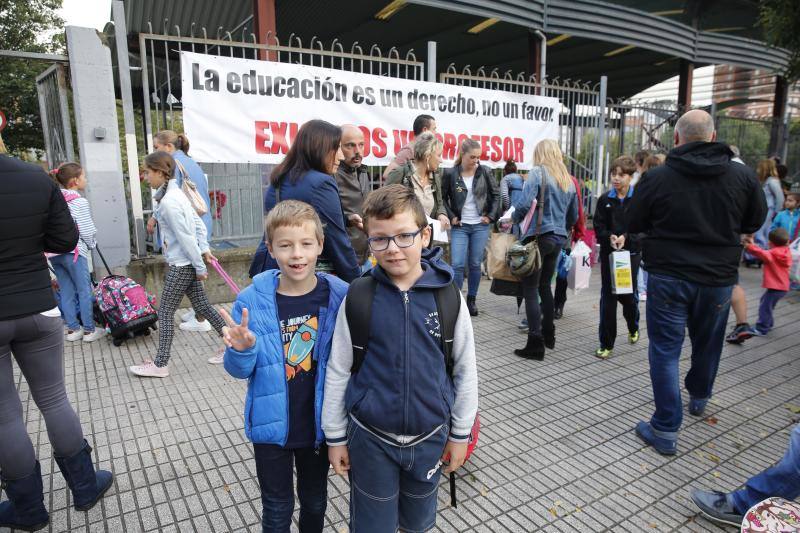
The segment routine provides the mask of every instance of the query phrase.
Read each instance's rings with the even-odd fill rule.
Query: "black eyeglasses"
[[[413,245],[416,236],[420,234],[422,227],[415,232],[407,233],[402,233],[392,236],[385,236],[368,238],[369,247],[373,251],[377,252],[386,250],[389,246],[390,242],[394,242],[398,248],[407,248]]]

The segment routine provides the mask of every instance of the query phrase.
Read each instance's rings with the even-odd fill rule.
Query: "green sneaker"
[[[628,337],[630,345],[631,344],[635,344],[639,341],[640,335],[638,329],[635,333],[630,333]]]
[[[612,354],[612,350],[610,349],[598,348],[595,352],[595,356],[601,359],[608,359]]]

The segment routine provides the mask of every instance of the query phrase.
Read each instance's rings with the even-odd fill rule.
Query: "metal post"
[[[153,141],[152,116],[150,107],[151,99],[149,84],[148,59],[144,34],[140,32],[139,36],[142,89],[143,122],[145,137],[146,152],[150,153],[154,150]]]
[[[625,132],[626,122],[627,108],[619,107],[619,116],[620,114],[619,122],[619,154],[621,155],[625,154]]]
[[[426,79],[430,82],[436,82],[436,72],[437,68],[436,64],[437,56],[437,41],[428,41],[427,44]]]
[[[546,67],[547,45],[547,39],[544,33],[538,29],[533,32],[539,37],[540,41],[539,51],[540,55],[539,60],[539,70],[537,73],[537,80],[541,86],[540,92],[539,94],[544,96],[545,94],[544,90],[546,77]]]
[[[115,30],[115,36],[118,70],[122,100],[125,135],[125,147],[127,159],[128,174],[133,220],[135,257],[143,257],[146,253],[144,220],[139,175],[138,155],[133,108],[133,104],[127,41],[127,33],[123,0],[114,0],[112,7]]]
[[[601,76],[599,100],[598,105],[598,125],[597,136],[598,140],[597,149],[595,186],[595,198],[599,197],[602,192],[602,183],[605,179],[604,172],[605,166],[604,162],[605,150],[605,134],[606,112],[607,84],[607,76]]]

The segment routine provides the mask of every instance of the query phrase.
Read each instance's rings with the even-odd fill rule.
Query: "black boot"
[[[545,352],[544,339],[540,336],[536,336],[528,334],[526,347],[514,351],[515,355],[528,359],[539,360],[539,361],[543,360]]]
[[[542,329],[542,333],[544,345],[549,349],[554,349],[555,345],[555,334],[554,330],[548,330]]]
[[[466,300],[470,316],[478,316],[478,310],[476,304],[476,297],[474,296],[467,296]]]
[[[43,502],[43,486],[42,482],[40,464],[36,460],[34,472],[25,478],[14,480],[2,479],[2,485],[9,500],[0,504],[0,527],[6,527],[26,531],[35,531],[46,527],[49,522],[49,516]]]
[[[76,454],[70,457],[55,457],[56,462],[64,477],[73,495],[73,503],[76,510],[87,511],[93,507],[113,483],[113,473],[104,470],[95,471],[91,456],[91,447],[84,439],[84,447]]]
[[[562,318],[563,316],[563,305],[559,306],[555,306],[554,311],[554,319],[558,320]]]

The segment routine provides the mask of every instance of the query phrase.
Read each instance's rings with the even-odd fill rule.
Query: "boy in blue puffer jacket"
[[[299,529],[303,532],[322,532],[327,501],[328,454],[321,426],[323,390],[336,317],[348,285],[336,277],[315,273],[316,261],[323,248],[323,229],[319,217],[309,204],[293,200],[278,203],[270,212],[265,222],[268,250],[281,270],[269,270],[255,276],[252,285],[241,292],[233,306],[232,317],[222,310],[228,325],[223,331],[223,339],[227,347],[224,357],[224,367],[234,377],[249,380],[244,415],[246,435],[253,443],[263,508],[262,525],[264,532],[289,532],[294,506],[292,469],[295,464],[297,471],[297,490],[300,503]]]
[[[326,379],[323,420],[331,465],[337,473],[350,475],[350,533],[393,533],[397,531],[427,531],[435,525],[438,487],[443,461],[450,461],[444,472],[451,472],[463,465],[478,404],[478,383],[472,326],[466,303],[453,285],[453,270],[441,260],[441,248],[422,251],[431,236],[424,209],[412,190],[397,183],[369,193],[364,206],[364,225],[367,230],[369,246],[379,265],[354,282],[339,312]],[[350,328],[349,307],[371,292],[366,300],[372,311],[365,346],[361,345],[359,330]],[[450,341],[443,325],[449,318],[439,315],[439,311],[457,313]],[[451,289],[456,292],[454,307],[439,307],[436,301]],[[442,341],[452,343],[451,359],[446,360]]]

